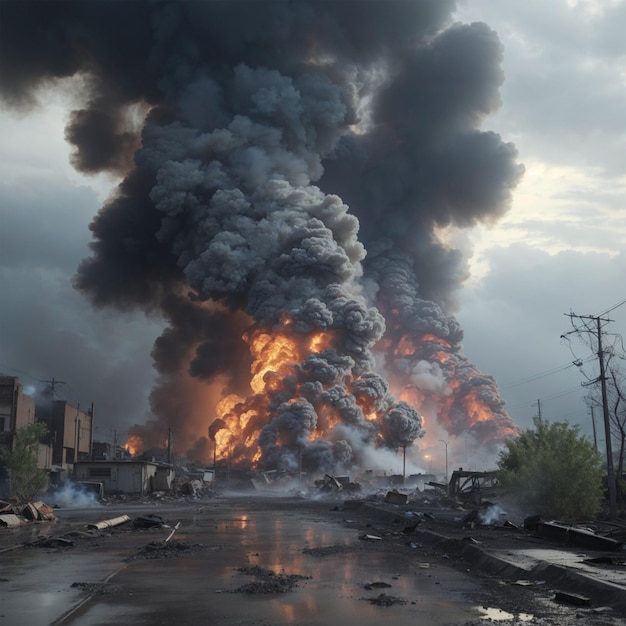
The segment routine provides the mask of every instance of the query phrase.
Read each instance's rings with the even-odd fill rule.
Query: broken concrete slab
[[[385,502],[392,504],[402,505],[406,504],[408,500],[408,495],[400,493],[396,491],[388,491],[385,497]]]
[[[43,501],[37,501],[32,503],[33,507],[38,511],[39,520],[44,521],[56,521],[56,516],[55,516],[52,508]]]
[[[546,522],[540,521],[535,524],[535,533],[546,538],[559,540],[570,544],[582,546],[590,549],[618,551],[622,548],[623,542],[612,538],[597,534],[589,530],[575,527],[557,522]]]
[[[20,519],[14,514],[2,514],[0,517],[0,526],[9,527],[20,527],[21,523]]]
[[[32,503],[28,502],[22,509],[21,513],[24,518],[29,521],[36,521],[40,518],[37,510]]]

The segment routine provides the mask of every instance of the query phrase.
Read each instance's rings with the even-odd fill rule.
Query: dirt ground
[[[288,536],[289,523],[321,528],[321,523],[337,526],[338,535],[328,534],[329,540],[304,541],[292,547],[291,563],[308,559],[316,564],[295,574],[275,566],[285,560],[281,554],[264,557],[257,552],[243,551],[244,558],[224,559],[230,566],[219,580],[222,606],[236,608],[236,596],[244,598],[288,597],[313,584],[315,572],[349,572],[348,560],[360,563],[381,557],[403,575],[377,576],[363,569],[354,575],[359,601],[370,603],[380,610],[398,611],[388,616],[397,624],[409,623],[424,610],[399,577],[419,579],[428,593],[463,597],[463,603],[476,607],[472,619],[457,617],[431,623],[473,626],[496,623],[506,626],[528,623],[543,626],[569,626],[576,625],[611,626],[626,624],[626,586],[617,585],[611,594],[597,594],[597,588],[576,589],[576,596],[588,596],[589,606],[556,601],[557,593],[572,592],[570,579],[531,580],[522,578],[515,566],[500,567],[497,560],[482,558],[482,553],[504,555],[514,563],[520,547],[554,548],[579,558],[581,550],[536,537],[516,525],[500,523],[493,525],[462,523],[469,511],[412,504],[403,507],[389,505],[380,498],[362,499],[329,495],[322,498],[268,497],[254,493],[180,501],[135,504],[130,517],[158,513],[166,527],[136,528],[132,523],[102,530],[85,530],[85,511],[69,514],[59,512],[58,523],[33,526],[14,532],[0,530],[0,550],[18,542],[29,544],[22,550],[43,551],[51,560],[65,555],[114,554],[128,566],[109,580],[99,581],[76,574],[70,588],[106,608],[107,619],[115,620],[115,604],[132,587],[136,603],[140,603],[142,578],[136,572],[154,572],[154,566],[185,559],[191,570],[203,562],[219,563],[238,547],[225,540],[220,544],[215,531],[236,531],[236,541],[247,542],[255,527],[247,520],[246,511],[263,520],[264,513],[282,518],[287,524],[280,532]],[[86,603],[82,612],[54,624],[102,624],[115,622],[99,621],[97,610]],[[219,620],[221,624],[332,623],[332,619],[318,622],[290,617],[273,622],[260,611],[255,622]],[[124,511],[124,503],[89,512],[93,520],[110,518]],[[120,620],[116,623],[202,623],[191,615],[188,621],[169,622],[162,612],[162,621]],[[613,554],[615,576],[623,571],[626,552]],[[11,575],[0,567],[0,597]],[[321,588],[321,595],[337,593],[335,580],[332,587]],[[369,623],[364,616],[354,623]],[[163,541],[175,530],[169,541]]]

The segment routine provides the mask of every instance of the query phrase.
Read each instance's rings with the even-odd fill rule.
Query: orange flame
[[[397,357],[409,357],[413,356],[417,353],[425,346],[429,344],[433,344],[440,347],[442,350],[436,350],[431,346],[428,352],[428,360],[433,360],[441,364],[446,362],[452,357],[446,351],[451,349],[451,345],[443,339],[433,334],[426,333],[419,336],[403,335],[398,341],[395,347],[394,354]]]
[[[414,407],[424,416],[428,415],[450,435],[457,435],[470,430],[481,443],[499,442],[518,433],[503,407],[497,400],[498,396],[495,387],[487,390],[482,382],[477,388],[468,383],[478,372],[463,358],[459,358],[459,347],[432,333],[414,334],[389,334],[377,344],[377,348],[387,354],[390,363],[402,363],[404,359],[411,363],[425,362],[440,367],[426,372],[423,386],[418,373],[414,378],[404,366],[392,370],[389,376],[391,391],[402,400]],[[492,395],[482,398],[484,392]],[[393,323],[393,317],[387,321]]]
[[[468,419],[470,426],[474,425],[478,422],[487,421],[492,417],[492,413],[483,401],[479,398],[477,396],[476,390],[471,390],[463,399],[463,403]]]
[[[278,328],[271,329],[253,328],[242,336],[249,348],[252,361],[250,368],[250,394],[231,394],[223,397],[216,405],[216,416],[225,423],[215,434],[215,452],[217,460],[230,463],[250,465],[260,460],[259,436],[280,403],[295,402],[298,397],[307,397],[306,392],[300,393],[300,364],[313,354],[317,354],[333,346],[335,339],[332,332],[317,332],[305,335],[297,332],[291,320],[283,317]],[[515,432],[503,432],[508,428],[505,420],[500,424],[501,415],[480,396],[481,390],[469,388],[464,384],[468,369],[457,371],[456,347],[434,334],[404,334],[394,341],[389,334],[378,343],[377,349],[387,352],[391,360],[402,356],[413,361],[425,361],[433,365],[432,371],[426,374],[434,379],[434,386],[423,386],[400,370],[391,374],[390,389],[399,399],[411,405],[425,417],[426,412],[434,424],[439,424],[451,435],[470,430],[478,424],[494,420],[494,429],[477,428],[483,438],[509,436]],[[323,408],[317,407],[317,425],[307,434],[309,441],[331,436],[330,432],[341,420],[339,411],[326,403]],[[367,420],[378,421],[384,408],[377,405],[375,400],[361,394],[357,401]],[[346,394],[351,392],[352,380],[342,380]],[[276,438],[276,444],[281,445],[282,434],[272,432],[267,434]]]
[[[215,434],[216,458],[235,463],[245,461],[254,463],[260,459],[261,452],[258,448],[258,437],[261,429],[268,422],[269,404],[272,398],[283,389],[286,377],[295,382],[296,367],[311,354],[318,353],[331,346],[333,338],[330,333],[318,332],[311,335],[302,335],[290,334],[292,325],[286,318],[281,321],[281,331],[256,328],[245,334],[243,338],[248,344],[252,358],[250,386],[253,394],[247,397],[231,394],[221,399],[216,406],[216,414],[226,425]],[[327,415],[318,421],[319,432],[311,433],[311,439],[323,436],[323,432],[330,428],[340,420],[336,415]]]
[[[267,386],[276,386],[284,376],[289,374],[293,365],[299,360],[298,347],[294,338],[279,334],[272,334],[265,330],[256,330],[245,337],[255,358],[251,371],[252,379],[250,384],[253,391],[258,394],[264,392]]]
[[[142,438],[137,435],[130,435],[127,440],[125,446],[124,446],[131,456],[134,456],[143,452],[143,442]]]

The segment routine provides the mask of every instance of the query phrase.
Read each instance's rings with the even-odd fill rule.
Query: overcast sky
[[[578,424],[591,433],[589,413],[583,397],[592,390],[581,386],[586,376],[571,362],[582,359],[588,378],[597,375],[592,350],[574,335],[561,339],[572,327],[566,313],[597,315],[626,299],[624,287],[626,226],[622,216],[626,202],[626,123],[624,103],[626,99],[626,2],[557,0],[505,3],[498,0],[459,1],[458,20],[465,22],[483,21],[496,31],[504,47],[502,106],[483,126],[515,144],[526,170],[507,215],[495,224],[449,235],[472,253],[472,275],[461,294],[457,316],[465,332],[464,352],[482,371],[495,376],[512,418],[523,427],[529,426],[539,404],[544,417]],[[103,175],[88,178],[73,171],[63,129],[72,103],[63,84],[39,96],[43,106],[20,118],[7,111],[0,111],[0,288],[3,295],[0,313],[0,372],[19,376],[25,386],[54,378],[60,381],[59,396],[86,405],[96,403],[97,439],[112,439],[111,429],[123,430],[147,416],[147,398],[154,378],[149,351],[161,328],[158,321],[135,315],[94,310],[70,285],[77,266],[88,253],[89,223],[115,182]],[[611,310],[607,332],[626,333],[626,305]]]

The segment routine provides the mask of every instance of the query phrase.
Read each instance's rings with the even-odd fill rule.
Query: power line
[[[20,376],[18,377],[25,377],[31,380],[33,384],[39,382],[38,378],[34,377],[29,373],[14,367],[9,366],[5,364],[0,363],[0,370],[4,370],[6,372],[14,372]],[[12,374],[2,374],[9,376]]]
[[[620,307],[625,304],[626,304],[626,299],[625,299],[620,302],[605,310],[595,316],[591,316],[594,317],[599,317],[603,316],[612,311]]]
[[[566,389],[566,390],[560,392],[556,392],[550,395],[540,399],[543,401],[550,400],[562,397],[566,395],[568,395],[577,390],[580,390],[580,385],[578,385],[578,386]]]
[[[80,403],[75,397],[76,393],[66,381],[58,380],[54,377],[48,380],[42,380],[34,376],[30,373],[15,367],[10,366],[6,364],[0,363],[0,369],[3,370],[2,375],[9,376],[14,376],[20,379],[21,384],[28,384],[33,386],[40,390],[42,384],[46,384],[51,391],[53,396],[66,402],[73,407],[77,407]],[[27,383],[25,379],[29,379]]]
[[[546,401],[556,399],[568,395],[581,388],[579,384],[578,386],[565,389],[554,393],[548,396],[543,397],[539,398],[540,402],[542,403]],[[512,406],[511,407],[507,406],[507,411],[512,412],[518,409],[525,408],[533,406],[536,407],[538,402],[536,400],[532,402],[528,401],[523,402]]]
[[[580,367],[585,363],[594,359],[594,357],[589,357],[586,359],[573,361],[566,365],[554,367],[554,368],[539,373],[506,385],[499,385],[499,390],[504,390],[534,381],[558,372],[563,371],[575,366]]]

